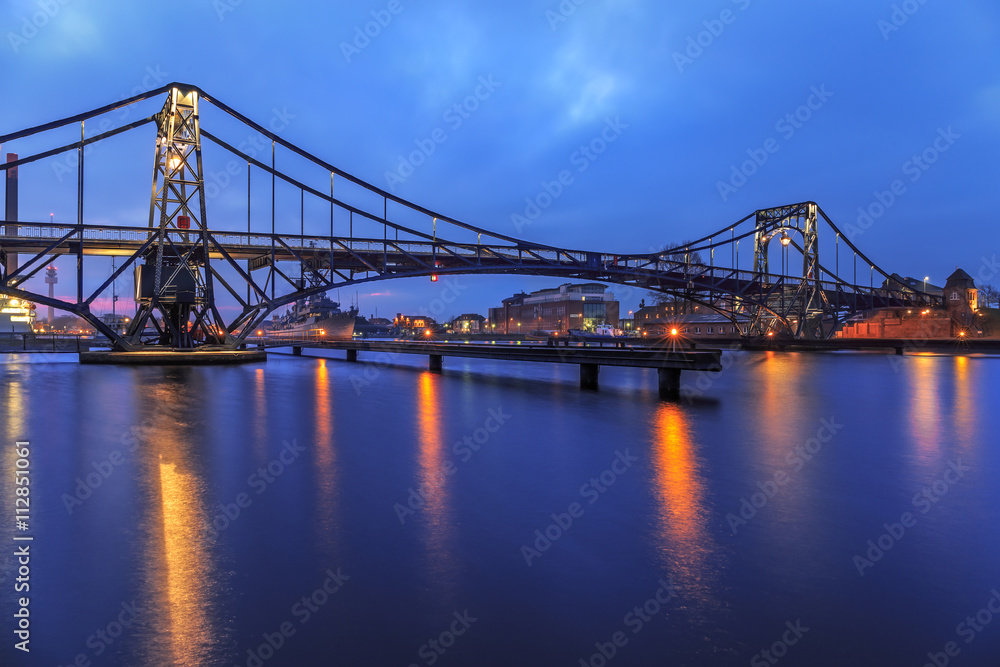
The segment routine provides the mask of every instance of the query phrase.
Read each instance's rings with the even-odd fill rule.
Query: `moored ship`
[[[331,300],[324,293],[296,301],[283,316],[274,315],[272,321],[265,324],[268,334],[273,337],[302,338],[320,338],[326,340],[352,339],[358,309],[353,308],[347,311],[341,311],[339,303]]]
[[[16,298],[10,298],[0,295],[0,333],[32,333],[35,316],[35,305],[24,300]]]

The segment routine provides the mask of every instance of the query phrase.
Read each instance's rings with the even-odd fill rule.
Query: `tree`
[[[984,284],[978,288],[978,295],[984,306],[984,307],[989,308],[991,304],[995,304],[1000,308],[1000,291],[991,284]]]
[[[660,256],[670,262],[685,264],[678,269],[688,273],[695,267],[704,263],[701,253],[697,251],[691,252],[687,250],[690,244],[690,240],[679,244],[667,244]],[[674,312],[681,313],[687,312],[691,305],[689,299],[679,295],[660,292],[654,292],[654,303],[658,306],[674,306]],[[694,294],[686,290],[684,291],[690,295]]]

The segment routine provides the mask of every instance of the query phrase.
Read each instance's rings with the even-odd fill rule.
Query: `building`
[[[635,328],[650,336],[661,336],[670,335],[676,329],[678,335],[692,339],[712,339],[740,337],[749,324],[749,317],[737,314],[735,323],[730,317],[711,310],[703,306],[695,306],[696,312],[676,314],[673,309],[677,306],[670,304],[642,307],[635,314]]]
[[[883,281],[882,287],[889,289],[899,289],[908,290],[917,293],[925,293],[934,296],[941,296],[944,289],[925,280],[919,280],[915,278],[901,276],[893,272],[889,278]]]
[[[455,333],[480,333],[486,331],[486,317],[476,314],[462,314],[455,318],[452,323],[452,328]]]
[[[394,319],[392,323],[394,327],[403,331],[418,329],[435,329],[438,325],[434,319],[428,316],[417,315],[409,316],[405,316],[400,313]]]
[[[972,336],[986,335],[981,324],[982,319],[978,310],[978,293],[973,280],[964,270],[958,269],[948,278],[943,289],[928,284],[925,292],[943,294],[945,301],[944,307],[918,309],[886,308],[859,315],[847,321],[836,336],[846,338],[885,338],[918,340],[941,338],[953,338],[961,335]],[[924,281],[918,281],[914,291],[920,291]]]
[[[522,292],[502,300],[502,307],[489,309],[490,330],[495,333],[527,333],[533,331],[543,331],[547,333],[564,333],[571,329],[592,330],[598,323],[619,327],[619,303],[612,292],[606,292],[606,286],[599,283],[567,283],[554,288],[540,290],[527,294]]]

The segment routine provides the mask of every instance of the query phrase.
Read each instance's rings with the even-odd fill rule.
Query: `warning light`
[[[431,282],[437,282],[438,280],[438,276],[436,275],[432,275],[431,278]]]

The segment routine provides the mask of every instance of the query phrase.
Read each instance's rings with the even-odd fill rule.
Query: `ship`
[[[10,298],[0,295],[0,333],[32,333],[35,316],[35,305],[18,298]]]
[[[340,309],[340,304],[330,299],[324,294],[318,294],[295,302],[284,315],[274,315],[272,320],[264,325],[269,336],[281,338],[314,338],[326,340],[348,340],[352,338],[358,309],[352,308],[345,312]]]

